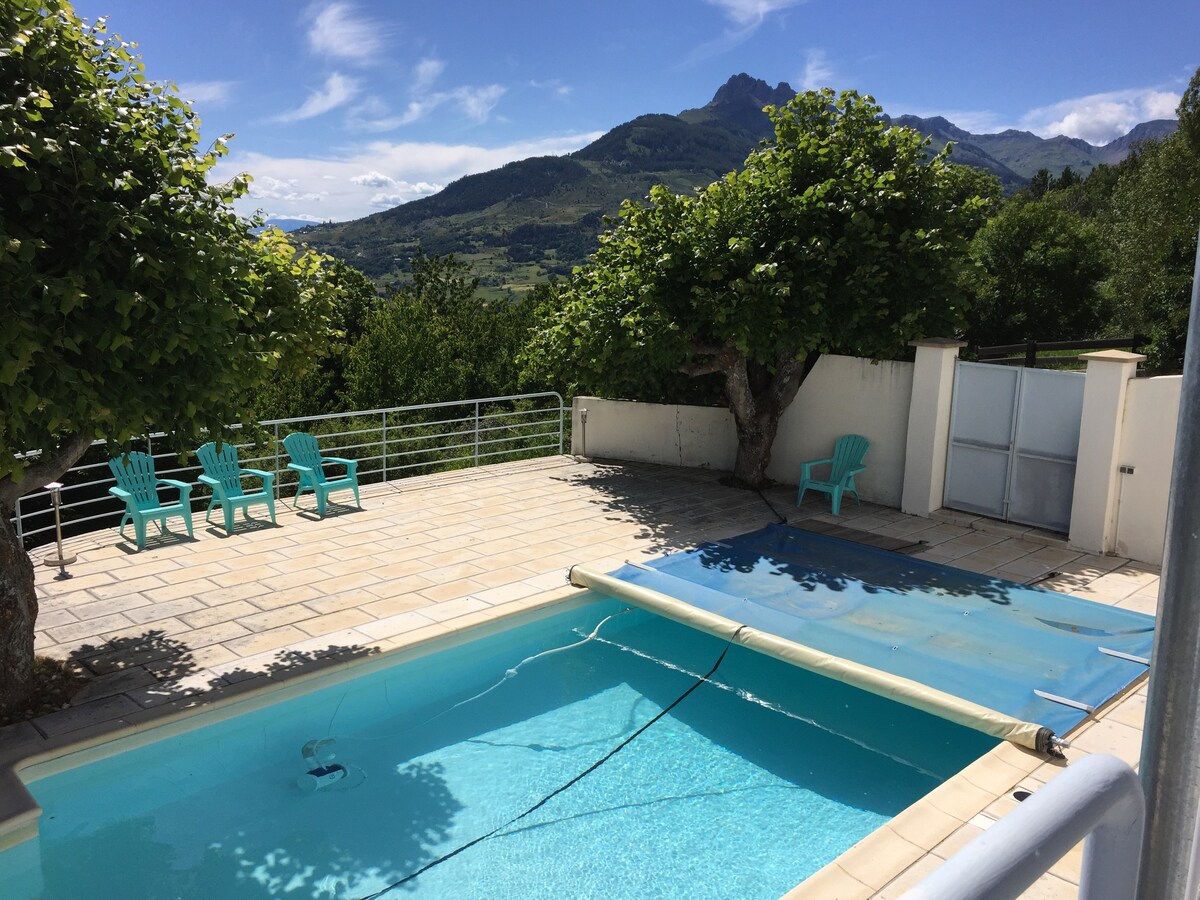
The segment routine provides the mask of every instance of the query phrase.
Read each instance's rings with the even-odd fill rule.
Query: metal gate
[[[1065,532],[1069,529],[1085,380],[1083,374],[958,361],[956,365],[944,501],[945,506],[1009,521]]]

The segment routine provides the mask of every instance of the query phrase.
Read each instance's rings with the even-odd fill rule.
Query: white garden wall
[[[1161,562],[1182,381],[1181,375],[1133,380],[1128,385],[1122,426],[1119,465],[1133,467],[1134,473],[1119,475],[1115,554],[1154,563]]]
[[[872,445],[867,457],[868,470],[856,480],[862,498],[898,507],[903,483],[906,434],[912,387],[912,363],[878,362],[853,357],[823,356],[782,417],[767,475],[778,482],[797,483],[802,461],[829,456],[838,435],[857,432],[868,438]],[[732,416],[727,409],[617,401],[591,397],[576,397],[573,406],[572,453],[594,457],[621,459],[732,471],[738,442]],[[582,409],[587,409],[586,426],[582,420]]]
[[[777,482],[796,484],[802,461],[827,457],[840,434],[859,433],[871,440],[867,471],[857,479],[862,498],[927,516],[940,504],[949,416],[938,412],[948,402],[959,344],[935,340],[916,343],[918,360],[925,359],[928,377],[921,382],[922,396],[914,397],[914,364],[837,356],[823,356],[782,418],[767,474]],[[1138,356],[1117,351],[1088,354],[1089,383],[1114,402],[1096,404],[1081,426],[1081,462],[1077,470],[1070,544],[1094,552],[1108,552],[1156,564],[1161,563],[1181,384],[1179,376],[1144,379],[1132,378]],[[737,440],[732,418],[727,409],[651,404],[577,396],[574,401],[573,453],[581,455],[730,471],[734,464]],[[1100,442],[1107,448],[1105,454],[1087,453]],[[1133,466],[1133,473],[1117,475],[1117,466]],[[906,460],[913,447],[923,459]],[[906,462],[909,488],[905,494]]]

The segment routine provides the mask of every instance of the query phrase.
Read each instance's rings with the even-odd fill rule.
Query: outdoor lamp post
[[[75,554],[65,555],[63,550],[60,507],[61,507],[61,491],[63,484],[56,482],[51,482],[45,486],[51,493],[54,510],[57,551],[57,556],[47,557],[43,560],[43,564],[49,567],[58,567],[60,571],[59,577],[64,578],[69,577],[64,567],[75,562],[77,558]]]

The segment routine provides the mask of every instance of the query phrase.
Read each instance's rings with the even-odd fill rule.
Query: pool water
[[[726,642],[643,612],[601,601],[33,782],[28,786],[43,808],[39,838],[0,854],[0,881],[8,898],[364,898],[513,819],[588,768],[682,695],[718,660]],[[529,815],[383,895],[390,897],[778,897],[995,744],[995,739],[733,646],[711,678],[602,765]],[[302,792],[295,780],[309,768],[299,751],[307,741],[330,737],[347,777],[317,792]],[[580,642],[602,622],[593,640],[522,663],[529,656]]]

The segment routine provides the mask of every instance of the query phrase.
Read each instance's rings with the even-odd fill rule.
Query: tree
[[[1113,271],[1104,288],[1112,298],[1118,324],[1126,330],[1145,332],[1152,340],[1147,352],[1150,367],[1159,371],[1177,371],[1182,367],[1200,218],[1200,69],[1196,70],[1178,108],[1179,129],[1160,141],[1142,143],[1122,166],[1122,174],[1112,193],[1111,208],[1101,223],[1113,255]]]
[[[20,707],[32,690],[34,620],[37,613],[32,566],[9,522],[17,498],[61,476],[96,438],[106,438],[115,449],[153,428],[165,430],[179,451],[228,433],[225,423],[251,420],[243,390],[309,358],[325,335],[330,304],[320,256],[296,250],[274,229],[256,237],[229,204],[245,190],[247,178],[210,186],[206,177],[225,148],[221,142],[200,153],[197,118],[171,87],[148,82],[129,45],[107,34],[103,21],[87,25],[64,0],[0,0],[0,297],[5,324],[0,351],[0,709]]]
[[[347,396],[346,366],[350,349],[363,338],[367,324],[382,301],[373,282],[359,270],[337,259],[328,261],[324,268],[324,279],[331,291],[333,337],[309,369],[273,378],[266,386],[256,386],[254,392],[246,397],[247,405],[256,406],[259,415],[265,418],[301,417],[343,411],[350,408]]]
[[[739,435],[734,477],[751,486],[763,485],[779,417],[823,352],[894,355],[915,335],[950,333],[961,317],[956,281],[970,231],[992,197],[962,196],[969,180],[948,162],[946,150],[926,160],[925,141],[916,131],[884,123],[872,98],[826,90],[801,94],[781,108],[768,107],[776,138],[751,154],[744,168],[690,196],[675,195],[663,186],[653,188],[645,206],[627,202],[586,265],[575,272],[557,310],[548,310],[524,357],[532,372],[590,391],[641,398],[643,384],[657,392],[675,371],[691,376],[718,375]]]
[[[379,303],[363,323],[361,337],[347,352],[346,368],[347,400],[353,408],[374,408],[503,395],[515,392],[518,373],[515,359],[529,329],[526,304],[484,300],[477,292],[478,280],[467,265],[452,256],[438,257],[418,252],[411,263],[412,279]]]
[[[1028,339],[1071,340],[1095,336],[1107,319],[1107,309],[1101,298],[1100,283],[1108,272],[1102,239],[1096,228],[1071,213],[1018,194],[973,237],[970,255],[979,264],[970,277],[975,297],[967,316],[966,339],[976,346],[1013,343]]]

